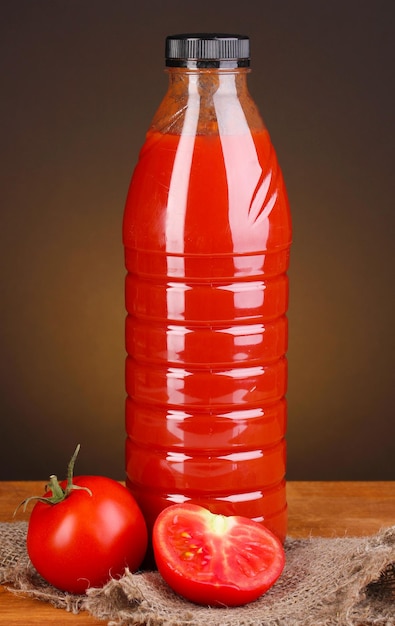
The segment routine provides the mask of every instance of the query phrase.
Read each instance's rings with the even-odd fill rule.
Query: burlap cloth
[[[90,589],[86,595],[78,596],[61,592],[47,584],[37,573],[29,561],[25,545],[27,522],[0,523],[0,583],[7,585],[15,592],[29,595],[75,613],[85,610],[115,626],[309,626],[395,626],[395,526],[369,537],[315,538],[300,540],[289,538],[286,542],[286,566],[282,575],[273,588],[255,602],[239,608],[214,608],[197,606],[181,599],[170,590],[157,572],[127,573],[119,580],[111,580],[103,589]]]

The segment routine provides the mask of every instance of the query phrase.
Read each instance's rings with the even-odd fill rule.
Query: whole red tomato
[[[204,605],[221,606],[239,606],[255,600],[272,586],[282,572],[285,561],[284,549],[279,539],[262,525],[245,517],[217,515],[200,506],[192,504],[171,505],[160,513],[155,523],[153,531],[153,546],[156,563],[159,571],[170,587],[180,595],[193,602]]]
[[[100,476],[81,476],[72,478],[72,487],[70,482],[57,483],[56,477],[51,477],[50,483],[53,487],[35,504],[30,517],[27,536],[27,550],[34,567],[45,580],[59,589],[74,593],[84,593],[88,587],[101,586],[107,582],[110,577],[118,577],[122,575],[126,566],[132,571],[137,570],[141,564],[147,548],[147,530],[144,518],[136,502],[131,494],[123,485],[109,478]],[[68,486],[68,493],[54,505],[50,501],[57,494],[61,498]]]

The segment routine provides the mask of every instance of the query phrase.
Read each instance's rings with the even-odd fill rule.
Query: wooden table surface
[[[289,522],[288,531],[290,536],[303,538],[309,536],[364,536],[372,534],[381,529],[395,524],[395,481],[393,482],[289,482],[287,487],[289,511]],[[105,622],[95,619],[85,612],[77,615],[73,615],[63,610],[55,608],[43,602],[15,595],[4,587],[0,587],[0,624],[10,626],[43,626],[56,623],[56,626],[66,626],[72,624],[76,626],[102,626]],[[13,513],[17,505],[26,497],[33,494],[41,493],[46,481],[41,482],[0,482],[0,522],[13,522]],[[28,519],[28,514],[19,513],[17,519]]]

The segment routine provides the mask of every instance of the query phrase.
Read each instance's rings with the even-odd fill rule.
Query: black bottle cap
[[[245,35],[209,33],[190,33],[186,34],[171,35],[166,38],[166,44],[165,51],[167,67],[210,68],[226,68],[249,67],[250,63],[250,52],[249,37]]]

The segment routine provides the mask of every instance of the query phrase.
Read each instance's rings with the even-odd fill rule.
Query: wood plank
[[[85,612],[76,615],[62,609],[58,609],[49,604],[11,592],[4,587],[0,586],[0,624],[6,626],[42,626],[49,624],[59,626],[102,626],[105,622],[96,619]]]
[[[395,482],[390,481],[374,482],[367,481],[363,482],[295,482],[288,483],[287,490],[287,495],[289,507],[289,517],[288,534],[295,537],[320,536],[364,536],[376,533],[382,528],[391,526],[395,524]]]
[[[46,480],[42,481],[6,481],[0,482],[0,521],[5,522],[28,520],[29,516],[28,514],[34,506],[32,505],[28,506],[27,512],[25,515],[21,507],[14,518],[14,513],[19,504],[27,497],[37,495],[42,495],[45,490]]]

